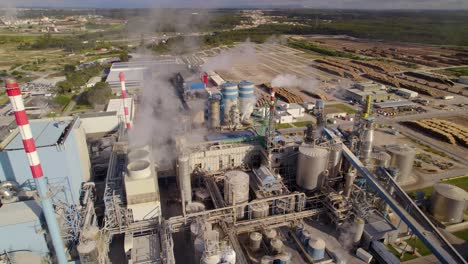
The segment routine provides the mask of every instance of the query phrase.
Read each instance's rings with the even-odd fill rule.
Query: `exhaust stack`
[[[43,172],[39,157],[37,152],[34,139],[31,130],[18,84],[15,79],[7,79],[5,85],[7,94],[10,100],[15,117],[17,125],[21,135],[23,144],[29,163],[32,175],[35,181],[42,208],[46,221],[49,233],[51,237],[58,264],[63,264],[68,263],[63,241],[61,235],[60,229],[55,215],[55,211],[53,207],[46,180],[43,176]]]
[[[121,86],[121,91],[123,103],[124,113],[124,120],[127,130],[131,129],[131,126],[129,112],[128,106],[126,105],[127,91],[125,85],[125,76],[123,72],[120,72],[119,75]]]

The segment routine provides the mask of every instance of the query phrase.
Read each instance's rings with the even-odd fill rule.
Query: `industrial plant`
[[[109,111],[65,117],[27,120],[20,88],[14,79],[6,80],[6,91],[10,99],[17,125],[0,143],[0,245],[1,263],[147,263],[258,264],[283,263],[401,263],[387,245],[407,243],[399,252],[416,252],[415,246],[402,238],[419,239],[442,264],[467,263],[458,251],[438,228],[463,223],[468,194],[458,187],[442,183],[436,185],[430,198],[409,196],[400,186],[412,181],[417,152],[413,147],[403,144],[376,145],[375,93],[362,93],[355,89],[362,106],[349,120],[351,127],[334,126],[333,120],[343,115],[331,112],[325,97],[309,102],[301,101],[286,88],[269,84],[264,85],[247,80],[225,80],[216,72],[188,66],[179,59],[166,58],[161,61],[114,64],[108,79],[112,89],[122,99],[114,99]],[[305,122],[305,126],[280,128],[287,118]],[[159,131],[152,131],[151,122],[167,129],[169,136],[161,141]],[[160,99],[148,98],[148,91],[163,95]],[[175,109],[172,113],[164,113],[165,102]],[[154,84],[151,77],[157,73],[158,82]],[[169,92],[163,92],[161,85],[169,86]],[[168,122],[161,121],[166,114]]]

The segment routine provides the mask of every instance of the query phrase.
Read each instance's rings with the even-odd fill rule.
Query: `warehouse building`
[[[90,135],[101,134],[105,134],[117,131],[121,117],[118,116],[117,111],[108,111],[106,112],[100,112],[88,113],[80,114],[80,118],[82,123],[82,126],[87,136]]]
[[[371,95],[374,102],[382,102],[394,100],[396,99],[396,95],[394,94],[388,93],[387,91],[383,90],[363,91],[359,89],[348,89],[346,95],[347,98],[354,101],[363,104],[366,100],[367,95]]]
[[[59,185],[68,190],[66,200],[72,203],[77,203],[82,182],[86,182],[90,180],[90,162],[85,133],[81,121],[79,117],[65,117],[61,118],[31,120],[30,123],[32,133],[36,143],[36,147],[41,161],[44,173],[51,183]],[[29,166],[28,160],[24,150],[21,136],[16,128],[0,145],[0,181],[13,181],[20,185],[28,185],[32,180],[31,172]]]
[[[142,89],[144,84],[143,81],[144,77],[151,76],[152,72],[150,69],[155,69],[160,66],[169,67],[175,66],[179,66],[183,63],[179,59],[170,57],[165,57],[157,59],[150,61],[139,61],[125,62],[113,63],[105,82],[108,83],[114,94],[120,93],[121,87],[119,75],[120,71],[125,73],[125,78],[127,91],[131,92],[131,93],[135,90]]]
[[[407,99],[412,98],[416,98],[418,95],[418,93],[414,91],[408,90],[410,89],[398,88],[400,89],[396,89],[395,92],[396,94]]]
[[[0,208],[0,252],[4,253],[5,252],[26,251],[31,254],[27,255],[28,263],[40,263],[33,261],[33,256],[39,256],[44,257],[48,254],[49,250],[47,246],[47,242],[45,236],[45,231],[42,227],[41,218],[42,210],[37,201],[33,200],[3,204]]]

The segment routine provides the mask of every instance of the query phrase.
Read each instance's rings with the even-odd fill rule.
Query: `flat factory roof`
[[[0,209],[0,226],[5,226],[31,222],[38,220],[42,212],[40,205],[34,200],[29,200],[27,201],[19,202],[4,204]]]
[[[411,106],[416,105],[414,102],[407,100],[404,100],[400,101],[389,101],[378,103],[374,103],[375,107],[380,108],[391,108],[407,106]]]
[[[122,99],[110,99],[106,109],[106,112],[117,112],[117,115],[123,115],[124,113],[123,107],[123,103]],[[133,107],[133,98],[130,97],[125,99],[126,100],[125,102],[129,109],[130,118],[132,119]]]
[[[37,148],[48,146],[55,145],[67,127],[72,121],[72,119],[67,120],[47,121],[39,120],[30,122],[32,132]],[[21,135],[17,132],[15,136],[4,148],[6,150],[23,149],[23,145]]]

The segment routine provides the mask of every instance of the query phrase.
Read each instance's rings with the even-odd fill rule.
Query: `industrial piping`
[[[6,79],[6,91],[11,103],[14,113],[17,125],[21,135],[23,144],[29,163],[33,178],[34,178],[41,203],[43,212],[52,241],[57,260],[59,264],[63,264],[68,263],[63,241],[61,235],[60,229],[56,217],[51,198],[49,194],[46,179],[43,175],[43,173],[38,154],[36,150],[35,142],[31,130],[22,99],[21,92],[15,79]]]
[[[130,119],[129,114],[129,110],[127,104],[126,106],[127,91],[125,85],[125,76],[123,72],[119,72],[119,77],[121,85],[121,91],[123,104],[124,112],[124,121],[126,125],[127,130],[131,129]]]

